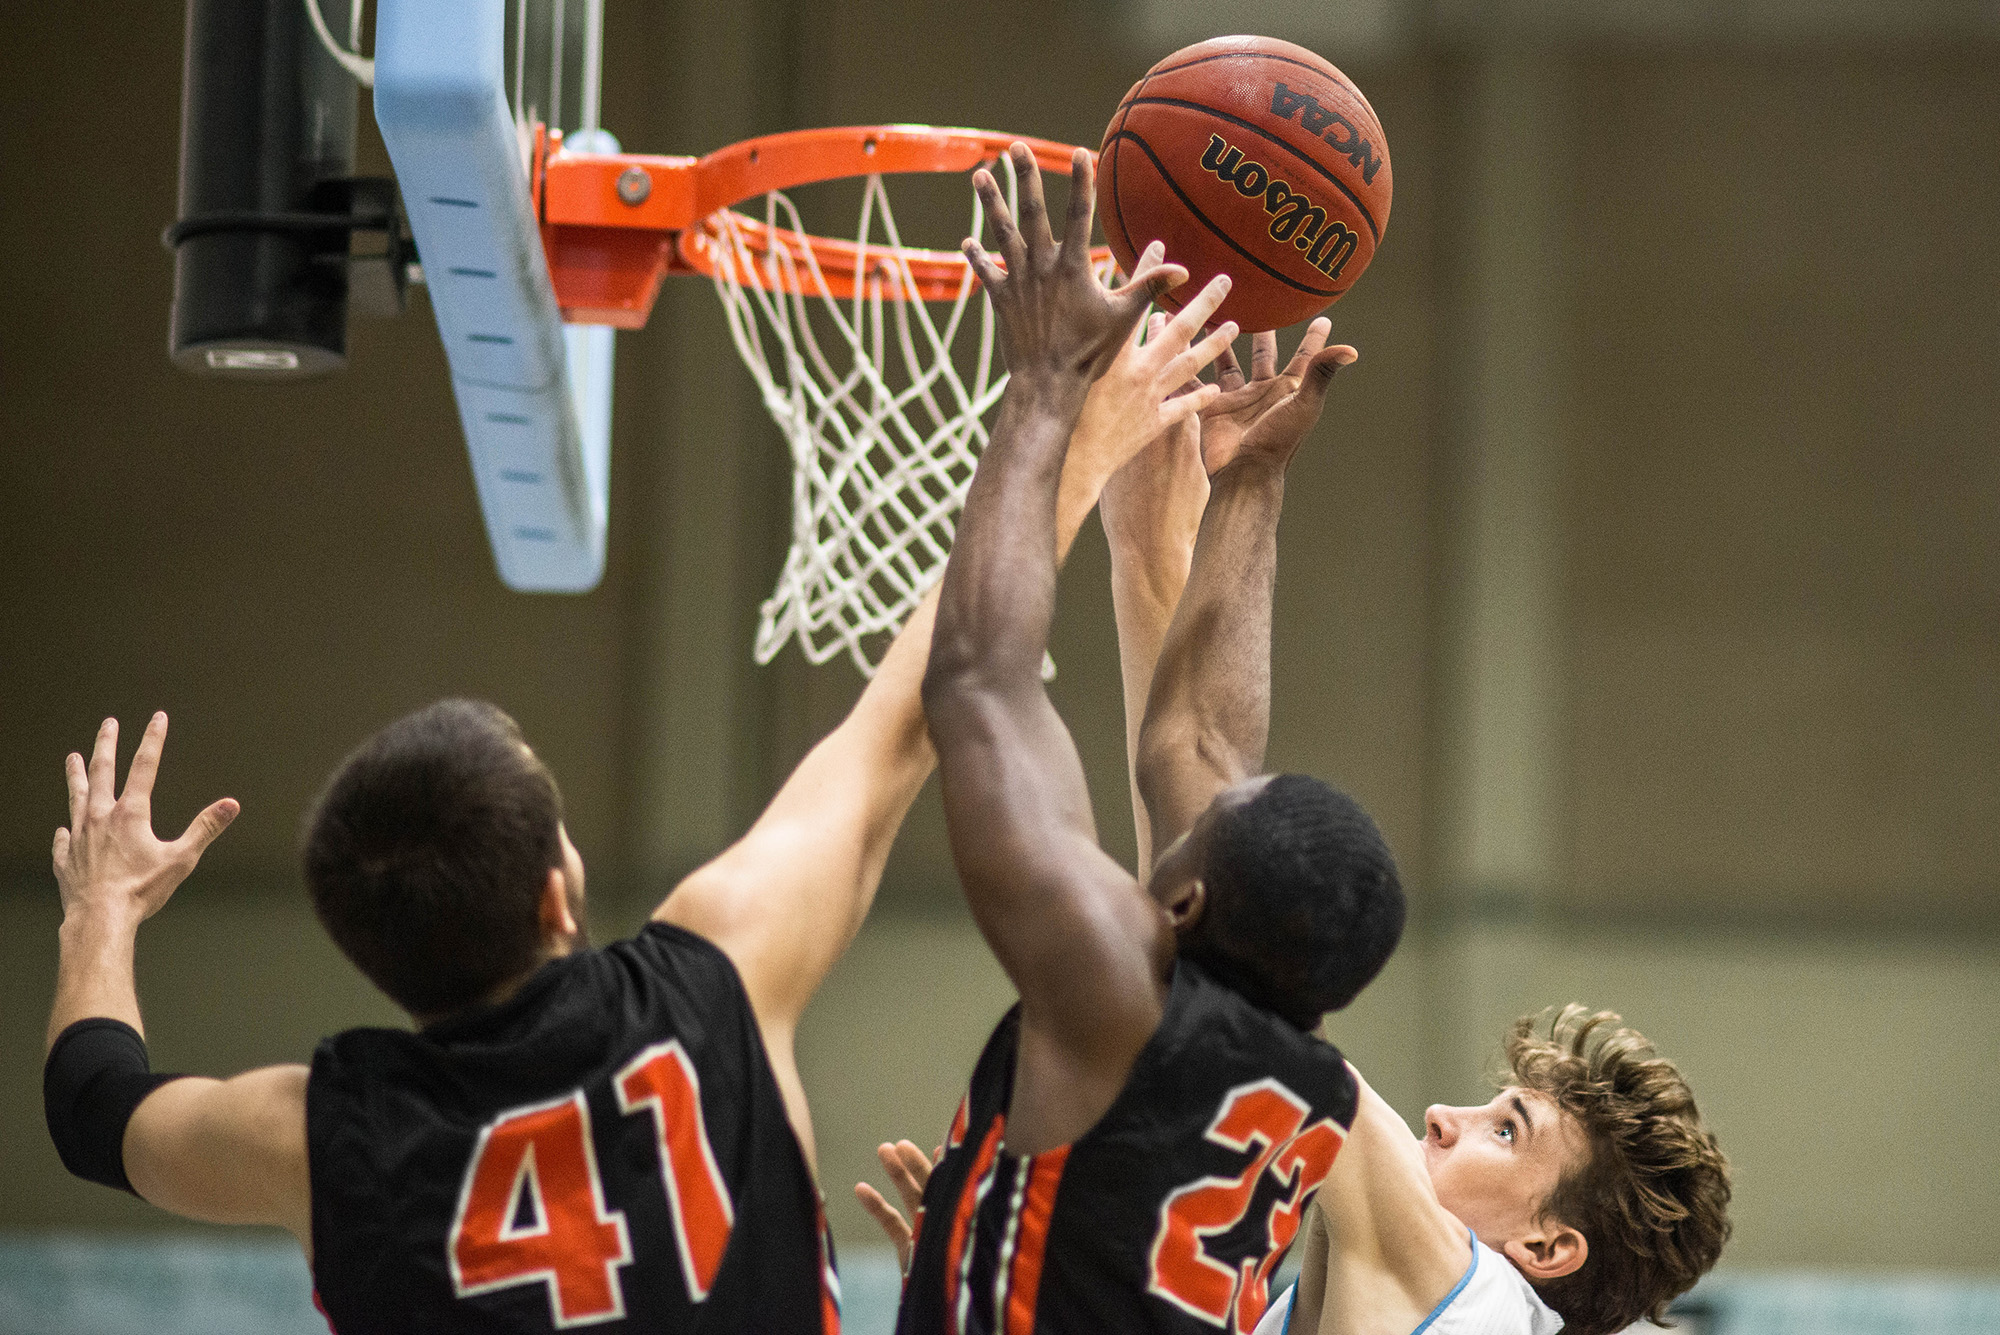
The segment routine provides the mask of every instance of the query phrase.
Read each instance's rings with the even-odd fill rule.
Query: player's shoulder
[[[1297,1068],[1337,1089],[1351,1102],[1359,1087],[1340,1050],[1315,1033],[1306,1031],[1215,978],[1194,961],[1183,959],[1176,963],[1174,978],[1161,1023],[1141,1060],[1172,1065],[1204,1061],[1271,1063]]]
[[[672,922],[650,921],[634,936],[613,943],[593,953],[603,965],[633,969],[652,977],[663,977],[704,995],[718,991],[734,996],[745,995],[742,982],[733,962],[721,948],[701,934]]]
[[[456,1054],[487,1056],[506,1050],[543,1049],[551,1045],[591,1047],[595,1040],[615,1041],[614,1029],[647,1026],[665,1015],[725,1031],[754,1025],[745,991],[732,963],[720,949],[697,933],[668,923],[649,923],[632,937],[548,961],[508,998],[418,1030],[360,1026],[329,1036],[318,1045],[312,1065],[313,1081],[322,1085],[435,1069]]]
[[[1430,1335],[1557,1335],[1564,1323],[1506,1256],[1473,1237],[1472,1255],[1462,1279],[1431,1314],[1428,1323]]]
[[[1358,1087],[1349,1066],[1337,1048],[1221,983],[1191,961],[1178,962],[1161,1024],[1140,1054],[1109,1120],[1129,1109],[1143,1123],[1156,1123],[1158,1109],[1172,1106],[1206,1121],[1220,1101],[1256,1086],[1276,1085],[1316,1116],[1330,1117],[1344,1127],[1352,1123],[1358,1101]]]

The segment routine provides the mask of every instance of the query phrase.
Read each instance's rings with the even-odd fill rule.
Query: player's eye
[[[1514,1143],[1517,1137],[1514,1125],[1510,1120],[1499,1125],[1496,1133],[1510,1145]]]

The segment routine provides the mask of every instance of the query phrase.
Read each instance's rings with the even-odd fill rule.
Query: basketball
[[[1167,259],[1189,269],[1190,281],[1161,300],[1173,308],[1219,273],[1229,273],[1234,285],[1214,321],[1235,320],[1245,333],[1276,329],[1309,319],[1344,294],[1370,263],[1387,225],[1393,177],[1383,129],[1365,96],[1334,65],[1301,46],[1268,37],[1229,35],[1190,46],[1161,60],[1126,94],[1105,130],[1098,171],[1098,211],[1118,264],[1129,274],[1141,249],[1155,239],[1165,243]]]

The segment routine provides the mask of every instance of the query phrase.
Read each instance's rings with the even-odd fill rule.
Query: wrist
[[[1095,505],[1103,496],[1113,474],[1101,464],[1105,453],[1103,438],[1092,424],[1090,411],[1086,410],[1070,433],[1065,455],[1063,480],[1065,491],[1080,497],[1088,496]]]
[[[138,915],[126,909],[104,904],[82,904],[66,908],[58,932],[60,946],[74,949],[93,944],[135,937],[139,921]]]
[[[1050,366],[1030,366],[1016,372],[1010,370],[1007,399],[1018,402],[1023,409],[1067,415],[1072,421],[1081,414],[1093,382],[1087,375]]]
[[[1115,470],[1105,470],[1102,462],[1107,452],[1103,430],[1087,402],[1071,434],[1065,461],[1064,488],[1080,497],[1088,495],[1095,504],[1103,498]]]
[[[1157,581],[1161,572],[1176,572],[1183,580],[1191,559],[1198,531],[1194,526],[1183,530],[1157,522],[1149,524],[1120,522],[1105,514],[1099,506],[1115,579],[1138,577]]]
[[[1253,454],[1239,454],[1214,475],[1211,481],[1211,490],[1271,488],[1281,492],[1284,484],[1288,462]]]

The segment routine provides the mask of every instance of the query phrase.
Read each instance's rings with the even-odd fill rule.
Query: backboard
[[[963,254],[903,242],[884,179],[996,167],[1012,184],[1008,133],[903,124],[794,129],[730,144],[699,157],[624,152],[598,122],[603,0],[378,0],[371,58],[365,56],[362,0],[190,0],[180,217],[165,236],[178,261],[172,352],[188,369],[271,381],[344,364],[346,308],[376,289],[398,310],[415,253],[444,349],[485,526],[503,583],[520,592],[585,592],[600,582],[606,554],[614,329],[642,327],[666,275],[702,277],[718,292],[734,343],[793,459],[792,545],[778,587],[762,607],[755,656],[764,662],[794,639],[813,663],[845,651],[864,673],[942,571],[958,511],[1006,376],[994,373],[993,315]],[[810,233],[787,192],[847,179],[861,184],[856,229],[838,238]],[[352,128],[355,84],[372,87],[374,114],[395,179],[354,176]],[[1077,149],[1032,137],[1022,140],[1043,171],[1066,172]],[[983,218],[971,192],[968,235],[982,235]],[[284,264],[241,260],[252,247]]]
[[[520,591],[581,592],[601,579],[608,506],[613,329],[563,323],[549,275],[530,193],[537,123],[560,129],[604,152],[618,147],[597,125],[602,0],[384,0],[376,10],[374,111],[397,177],[447,359],[486,527],[503,582]]]

